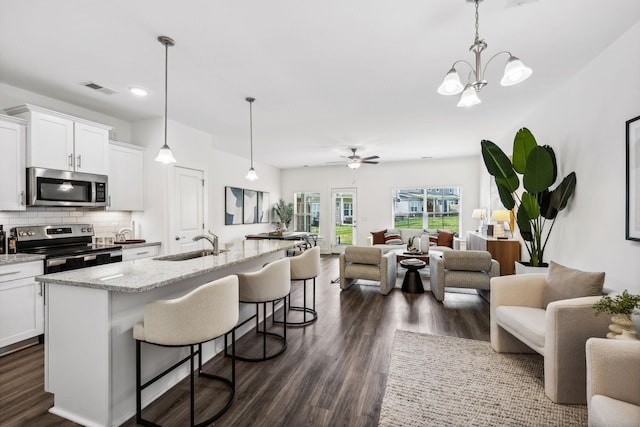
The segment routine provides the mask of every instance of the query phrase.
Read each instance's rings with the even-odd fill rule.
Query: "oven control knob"
[[[18,234],[19,236],[23,236],[27,235],[27,232],[23,231],[19,231]]]
[[[87,229],[86,227],[86,232],[92,232],[92,228],[88,227]]]
[[[27,234],[29,236],[34,236],[35,234],[35,232],[33,231],[28,231]]]

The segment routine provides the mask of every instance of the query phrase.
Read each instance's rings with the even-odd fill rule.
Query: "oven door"
[[[45,274],[72,270],[122,261],[122,250],[116,250],[114,251],[107,251],[84,254],[74,256],[56,257],[45,259]]]
[[[107,206],[107,176],[37,168],[27,168],[27,200],[29,206]]]

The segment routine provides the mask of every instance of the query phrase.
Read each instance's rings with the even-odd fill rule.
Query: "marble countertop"
[[[153,246],[160,246],[161,242],[158,241],[154,242],[135,243],[127,244],[123,244],[120,242],[116,242],[118,241],[114,242],[115,245],[121,245],[121,246],[123,250],[137,248]]]
[[[0,255],[0,266],[33,261],[41,261],[46,257],[43,255],[28,254],[20,253],[17,254],[4,254]]]
[[[35,281],[74,286],[85,287],[118,292],[143,292],[182,281],[189,278],[196,277],[220,269],[245,262],[267,254],[285,250],[293,247],[298,243],[293,241],[267,240],[244,240],[225,245],[224,252],[216,256],[208,256],[180,261],[165,261],[149,258],[102,265],[88,268],[37,276]]]

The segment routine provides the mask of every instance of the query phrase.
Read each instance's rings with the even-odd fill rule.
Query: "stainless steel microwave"
[[[40,168],[27,168],[27,206],[79,206],[96,207],[107,206],[108,196],[108,176],[100,175]]]

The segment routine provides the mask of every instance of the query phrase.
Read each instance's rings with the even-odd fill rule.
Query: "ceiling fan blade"
[[[370,160],[377,159],[380,157],[376,155],[372,156],[371,156],[360,159],[364,161]]]
[[[380,162],[376,161],[373,161],[363,160],[359,163],[373,164],[377,164]]]

